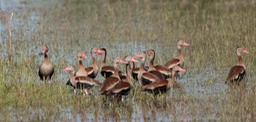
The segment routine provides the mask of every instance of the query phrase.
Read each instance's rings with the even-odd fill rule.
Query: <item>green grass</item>
[[[139,121],[142,115],[143,120],[154,121],[167,121],[168,119],[180,121],[186,120],[198,121],[202,120],[249,121],[254,120],[255,112],[255,87],[255,53],[256,37],[255,33],[256,17],[255,10],[256,4],[254,0],[247,0],[243,1],[235,0],[161,0],[157,2],[150,0],[141,0],[121,1],[117,0],[99,1],[66,0],[62,1],[32,1],[21,3],[25,6],[18,7],[14,6],[14,11],[7,11],[7,13],[14,12],[12,28],[13,36],[13,57],[11,62],[7,61],[8,49],[8,31],[6,27],[1,27],[0,66],[0,101],[1,121],[50,121],[54,120],[67,121],[74,120],[77,116],[82,120],[120,120],[127,119]],[[163,64],[177,55],[175,44],[178,38],[189,42],[191,46],[182,49],[185,57],[185,67],[187,71],[177,82],[181,82],[182,90],[176,89],[172,96],[154,98],[151,94],[141,92],[139,88],[134,88],[126,101],[120,104],[113,101],[105,101],[103,96],[98,95],[99,87],[96,87],[89,91],[91,95],[84,97],[80,94],[73,97],[72,88],[65,86],[69,74],[62,71],[64,67],[70,64],[77,66],[76,53],[82,49],[89,56],[84,62],[87,67],[91,62],[89,54],[91,47],[107,47],[108,54],[107,63],[111,65],[111,59],[116,56],[134,55],[139,52],[152,48],[157,52],[155,64]],[[229,93],[224,81],[230,67],[236,64],[237,60],[235,50],[238,45],[246,49],[251,53],[243,56],[247,70],[247,86],[246,91]],[[54,83],[50,85],[40,81],[37,72],[43,57],[38,55],[43,44],[47,44],[49,48],[49,54],[51,61],[55,66]],[[99,75],[96,79],[101,81],[104,79]],[[4,18],[0,17],[2,25],[4,25]],[[125,66],[119,66],[123,71]]]

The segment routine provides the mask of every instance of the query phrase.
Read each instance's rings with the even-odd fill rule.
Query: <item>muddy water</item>
[[[37,56],[41,49],[39,45],[41,45],[46,42],[53,44],[50,47],[50,57],[53,64],[60,64],[57,68],[58,75],[56,75],[55,80],[61,83],[67,79],[67,75],[60,70],[67,64],[76,64],[75,56],[78,50],[84,50],[87,54],[89,59],[90,59],[89,49],[94,46],[104,47],[108,49],[108,57],[112,58],[117,55],[119,56],[126,55],[133,55],[143,50],[150,48],[154,48],[157,54],[161,54],[160,50],[165,50],[170,49],[171,45],[160,45],[156,42],[149,44],[146,47],[144,42],[139,39],[135,39],[132,41],[123,41],[122,35],[111,40],[118,40],[110,43],[108,43],[102,40],[98,41],[95,39],[85,41],[86,36],[89,32],[86,27],[81,26],[80,28],[84,30],[84,33],[74,32],[71,31],[73,34],[67,35],[63,34],[58,30],[65,31],[65,27],[51,24],[50,20],[59,15],[52,15],[47,9],[62,3],[63,1],[46,0],[42,1],[38,0],[1,0],[0,3],[1,10],[6,11],[9,16],[12,11],[14,13],[12,25],[14,45],[13,49],[16,51],[14,60],[19,60],[25,57],[34,57],[37,64],[38,64],[42,61],[42,57]],[[103,111],[98,113],[82,112],[75,111],[70,108],[62,108],[60,116],[52,119],[56,121],[124,121],[130,118],[130,121],[171,121],[169,120],[178,121],[188,121],[192,118],[198,118],[202,121],[212,120],[216,120],[216,112],[219,104],[214,102],[210,105],[204,102],[211,97],[217,97],[225,100],[225,94],[228,88],[223,83],[225,79],[223,79],[227,73],[229,69],[224,69],[220,72],[216,71],[213,68],[209,67],[208,68],[194,72],[194,69],[187,69],[186,73],[182,74],[180,79],[177,79],[178,84],[178,88],[174,89],[172,97],[176,98],[183,95],[202,100],[202,102],[189,103],[175,102],[173,103],[174,109],[171,111],[167,111],[159,109],[149,111],[144,109],[143,106],[136,104],[128,105],[127,109],[132,108],[128,116],[117,113],[106,113]],[[8,31],[4,21],[1,17],[0,29],[2,37],[0,39],[0,43],[4,43],[1,47],[1,51],[5,53],[1,54],[1,58],[6,58],[6,47],[8,43]],[[32,112],[30,118],[38,116],[38,121],[45,114],[43,110],[30,108]],[[208,105],[211,110],[206,113],[199,107]],[[89,65],[90,60],[87,60],[84,64]],[[16,113],[10,113],[10,116],[14,116]],[[18,120],[22,120],[25,118],[18,118]],[[80,27],[75,27],[76,32],[78,28]],[[190,110],[196,108],[199,110]],[[145,30],[150,29],[148,26]],[[144,28],[140,24],[139,27]],[[99,76],[98,78],[102,80]]]

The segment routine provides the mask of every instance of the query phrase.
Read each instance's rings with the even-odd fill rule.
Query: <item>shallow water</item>
[[[87,67],[91,63],[90,58],[89,49],[94,46],[99,47],[105,47],[108,51],[108,63],[111,64],[111,59],[115,56],[134,55],[139,52],[151,48],[156,49],[157,59],[156,64],[164,62],[166,59],[161,58],[161,55],[171,57],[175,56],[175,53],[162,52],[162,50],[175,50],[174,46],[170,44],[164,44],[158,43],[158,36],[151,33],[155,41],[147,42],[145,38],[141,39],[136,37],[129,36],[129,32],[124,29],[121,31],[127,31],[127,35],[121,35],[117,34],[112,37],[107,36],[112,30],[106,30],[108,25],[102,24],[96,25],[90,18],[81,16],[79,5],[79,0],[69,6],[60,7],[57,5],[70,5],[62,3],[71,1],[46,0],[42,1],[38,0],[4,0],[0,2],[1,10],[6,11],[8,14],[12,12],[14,13],[12,25],[13,35],[14,62],[28,58],[34,58],[38,67],[43,58],[37,54],[41,51],[41,45],[45,43],[49,44],[50,49],[49,53],[51,61],[57,68],[54,79],[59,84],[65,84],[68,77],[67,73],[62,72],[63,67],[70,64],[76,65],[78,63],[75,59],[76,53],[81,50],[85,51],[89,58],[84,62]],[[155,103],[160,105],[159,109],[143,108],[144,106],[134,103],[130,103],[124,107],[120,107],[120,109],[127,109],[127,114],[117,112],[113,108],[101,108],[99,112],[86,112],[76,111],[76,109],[71,107],[60,107],[61,112],[58,117],[50,117],[52,121],[126,121],[128,117],[132,121],[186,121],[197,120],[202,121],[215,120],[219,120],[217,113],[221,103],[219,101],[226,101],[228,86],[224,84],[225,77],[229,70],[229,68],[222,69],[222,71],[217,71],[210,66],[204,69],[191,68],[178,79],[179,88],[174,89],[172,96],[168,95],[166,96],[174,99],[172,102],[173,110],[164,110],[163,106],[167,104]],[[25,115],[17,118],[15,111],[10,113],[11,121],[22,120],[48,120],[43,118],[49,113],[41,108],[30,108],[31,115]],[[8,36],[8,31],[4,21],[1,21],[0,26],[1,35],[3,36],[0,40],[2,53],[0,58],[7,58],[7,54]],[[144,29],[146,34],[149,30],[153,30],[158,27],[152,23],[139,23],[133,22],[131,27],[133,32],[139,29]],[[72,14],[79,14],[74,18],[68,18],[68,14],[62,15],[62,9],[75,9],[77,5],[79,9]],[[119,20],[114,20],[113,28],[126,28],[127,25]],[[197,99],[197,101],[191,103],[181,100],[183,96]],[[46,9],[55,7],[60,10],[58,15],[53,14]],[[21,77],[19,81],[26,81],[29,77]],[[105,34],[107,38],[101,37],[97,37],[97,34]],[[109,20],[104,20],[103,15],[98,15],[100,22],[100,17],[103,17],[102,23]],[[249,82],[247,89],[251,89],[252,82]],[[255,80],[256,77],[248,76],[250,80]],[[103,81],[103,77],[97,76],[97,79]],[[30,77],[34,80],[40,80],[38,78]],[[95,24],[93,27],[85,24]],[[208,99],[212,103],[205,103]],[[208,106],[201,109],[199,108],[202,106]],[[34,67],[34,71],[37,71],[37,67]],[[114,110],[109,112],[107,109],[112,109]],[[71,93],[67,95],[69,97],[73,94]],[[221,100],[210,100],[217,98]],[[211,109],[205,113],[205,110]],[[111,16],[110,12],[107,16]],[[103,4],[103,7],[108,6]]]

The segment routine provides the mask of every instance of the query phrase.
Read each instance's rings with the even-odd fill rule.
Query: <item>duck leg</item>
[[[85,87],[85,89],[83,89],[84,93],[83,96],[84,96],[88,95],[88,91]]]
[[[74,92],[74,95],[76,95],[76,89],[74,87],[74,91],[73,89]]]

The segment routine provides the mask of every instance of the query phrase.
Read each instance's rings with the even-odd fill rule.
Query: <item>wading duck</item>
[[[155,95],[161,93],[166,93],[169,89],[172,94],[172,92],[173,86],[175,82],[175,75],[177,72],[177,71],[181,72],[185,72],[185,70],[178,66],[174,66],[176,67],[173,67],[172,72],[168,72],[168,76],[169,74],[170,78],[165,79],[155,82],[152,83],[147,85],[143,86],[143,91],[149,92],[155,94]]]
[[[248,53],[248,51],[239,47],[237,47],[236,52],[238,59],[238,63],[230,69],[227,79],[228,80],[224,83],[227,83],[227,81],[234,82],[232,81],[236,81],[237,83],[243,80],[246,73],[246,68],[243,62],[243,60],[241,54],[241,53],[246,54]]]
[[[44,55],[44,60],[42,64],[41,64],[39,68],[39,72],[38,73],[41,80],[49,80],[49,83],[51,83],[51,78],[54,73],[54,68],[52,64],[50,62],[47,54],[48,50],[48,48],[45,44],[43,47],[43,51],[39,54],[42,55]]]

